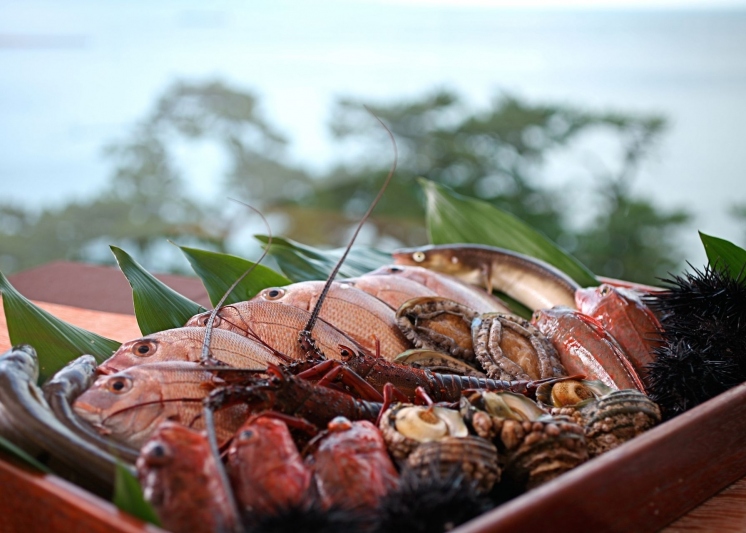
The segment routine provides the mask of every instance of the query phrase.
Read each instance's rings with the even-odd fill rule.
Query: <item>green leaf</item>
[[[483,201],[464,197],[443,186],[427,180],[420,179],[426,198],[426,220],[430,241],[434,244],[467,243],[481,244],[504,248],[540,259],[558,268],[582,286],[590,286],[599,284],[593,273],[573,257],[565,252],[550,240],[511,214],[501,210]]]
[[[154,509],[145,499],[139,482],[131,472],[119,462],[117,461],[115,477],[114,493],[112,501],[119,509],[128,513],[144,521],[160,527],[160,521]]]
[[[33,467],[47,474],[51,474],[52,472],[49,468],[35,459],[35,458],[13,443],[0,436],[0,448],[10,454],[22,460]]]
[[[202,306],[178,293],[150,274],[128,254],[123,250],[115,246],[110,246],[122,271],[132,287],[134,308],[139,328],[143,335],[165,330],[182,327],[191,317],[205,310]]]
[[[180,248],[203,283],[213,305],[217,303],[232,284],[237,279],[250,267],[255,263],[239,257],[232,255],[180,246]],[[267,267],[258,264],[250,274],[243,279],[227,298],[225,304],[229,304],[247,300],[251,298],[265,288],[281,286],[291,283],[289,279]]]
[[[704,234],[705,233],[699,232],[700,238],[704,246],[710,266],[714,268],[718,268],[726,272],[735,279],[739,280],[746,278],[746,250],[726,240]]]
[[[274,257],[283,273],[295,282],[326,279],[344,252],[344,248],[329,250],[320,250],[291,240],[273,236],[269,254]],[[338,277],[343,278],[360,276],[384,265],[392,263],[390,254],[368,247],[353,247],[339,272]],[[268,242],[268,237],[263,235],[255,235],[257,239],[265,244]]]
[[[41,382],[72,360],[84,354],[92,354],[99,363],[108,358],[120,346],[119,342],[106,338],[67,323],[38,307],[15,290],[4,275],[0,271],[0,292],[3,296],[3,305],[11,344],[30,344],[35,348],[39,361]]]

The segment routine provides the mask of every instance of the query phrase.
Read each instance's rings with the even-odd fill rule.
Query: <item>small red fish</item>
[[[588,380],[600,380],[609,386],[618,389],[634,389],[644,392],[644,386],[637,372],[619,344],[609,335],[598,321],[567,307],[559,306],[546,310],[539,310],[534,313],[532,322],[552,343],[558,352],[562,363],[569,374],[584,374]]]
[[[245,513],[280,514],[283,510],[307,508],[313,500],[312,481],[312,471],[307,467],[298,451],[285,422],[268,414],[251,417],[236,434],[227,454],[228,470],[239,506]]]
[[[583,313],[599,321],[607,332],[615,338],[627,354],[638,373],[644,372],[645,366],[654,361],[653,350],[663,344],[661,338],[662,328],[658,320],[649,308],[643,303],[639,293],[631,289],[617,288],[606,283],[601,286],[577,290],[575,296],[577,308]]]
[[[207,437],[203,432],[196,431],[167,421],[161,425],[142,449],[136,465],[145,498],[154,506],[164,528],[175,533],[199,533],[234,532],[238,519],[226,487],[222,484],[218,468],[211,453]]]
[[[317,447],[308,460],[314,472],[320,497],[325,508],[338,507],[349,509],[371,509],[376,507],[383,496],[398,486],[398,474],[389,456],[381,433],[373,424],[367,421],[352,422],[344,417],[337,417],[328,424],[328,430],[317,443]]]

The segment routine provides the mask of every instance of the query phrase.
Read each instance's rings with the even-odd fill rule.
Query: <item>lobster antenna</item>
[[[210,358],[210,345],[215,318],[229,296],[241,281],[258,266],[268,253],[272,242],[272,237],[271,228],[265,216],[256,208],[246,203],[236,199],[228,198],[247,207],[259,215],[263,222],[266,228],[268,237],[267,245],[258,260],[253,264],[240,276],[234,281],[214,307],[209,316],[206,326],[206,332],[202,347],[201,358],[201,363],[204,365],[208,363]]]
[[[233,529],[233,533],[242,533],[245,531],[241,524],[241,516],[238,505],[224,466],[222,462],[216,436],[213,411],[209,405],[203,405],[203,414],[210,450],[216,465],[220,482],[223,486],[224,490],[228,497],[228,504],[231,509],[232,513],[237,519],[236,525]]]
[[[393,146],[394,158],[390,169],[382,187],[364,215],[358,224],[351,239],[339,260],[330,274],[313,310],[310,318],[304,329],[299,335],[299,341],[304,348],[309,350],[314,349],[315,344],[311,335],[312,330],[317,320],[322,305],[333,281],[346,258],[363,225],[367,220],[381,198],[387,187],[395,171],[398,161],[398,152],[396,142],[393,134],[383,121],[366,106],[363,107],[372,115],[385,130],[389,137]]]

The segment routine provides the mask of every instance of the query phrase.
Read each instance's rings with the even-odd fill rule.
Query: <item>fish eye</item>
[[[156,466],[165,464],[170,458],[171,454],[169,448],[161,442],[149,442],[143,449],[141,453],[148,465]]]
[[[107,382],[107,387],[110,392],[117,394],[122,394],[130,390],[132,386],[132,382],[129,378],[118,376],[111,379]]]
[[[610,285],[604,285],[601,287],[600,294],[601,296],[605,296],[611,293],[613,289],[612,288]]]
[[[247,440],[251,439],[254,435],[254,431],[250,430],[245,430],[241,432],[239,436],[241,440]]]
[[[426,259],[426,255],[425,253],[421,251],[417,251],[412,254],[412,258],[414,261],[419,263],[424,261]]]
[[[209,315],[209,313],[204,316],[204,317],[200,319],[200,324],[205,327],[207,327],[209,320],[210,313]],[[219,327],[221,323],[222,319],[219,315],[216,315],[213,321],[213,327]]]
[[[143,340],[145,341],[140,341],[134,344],[132,348],[132,352],[139,357],[148,357],[154,355],[156,351],[157,346],[155,341],[149,340]]]
[[[262,297],[267,300],[276,300],[284,296],[286,291],[280,288],[269,288],[262,291]]]

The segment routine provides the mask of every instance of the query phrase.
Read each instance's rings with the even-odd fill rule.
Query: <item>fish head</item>
[[[133,368],[109,375],[100,376],[93,385],[76,399],[72,406],[75,413],[81,418],[90,424],[101,434],[107,435],[115,440],[139,447],[160,422],[169,416],[169,409],[165,409],[163,399],[159,373],[153,373],[138,367]]]
[[[557,330],[561,317],[566,316],[568,312],[572,311],[569,307],[558,307],[536,310],[532,315],[530,323],[542,332],[546,337],[551,337],[551,332]]]
[[[257,301],[279,302],[306,310],[311,311],[322,291],[325,284],[323,281],[305,281],[281,287],[275,287],[267,288],[259,292],[252,300]]]
[[[175,497],[170,491],[178,486],[189,487],[189,478],[179,482],[178,478],[187,476],[194,471],[194,465],[202,465],[210,453],[209,443],[204,432],[191,429],[174,422],[167,421],[160,424],[141,449],[136,465],[138,476],[143,487],[145,498],[157,508],[167,505],[167,499]],[[202,490],[196,486],[194,490]]]
[[[581,313],[586,314],[592,314],[602,306],[611,304],[609,302],[620,300],[622,297],[620,290],[608,284],[601,284],[601,286],[578,289],[575,294],[575,298],[576,304]]]
[[[247,325],[247,321],[239,306],[233,305],[229,305],[221,308],[213,321],[213,329],[226,330],[246,337],[248,332]],[[185,327],[191,327],[206,328],[212,311],[208,311],[196,315],[190,318],[185,325]],[[247,302],[241,302],[242,305]]]
[[[463,275],[465,271],[477,270],[479,269],[470,263],[469,258],[463,251],[456,247],[451,248],[447,247],[421,247],[417,248],[409,248],[397,250],[392,253],[395,265],[418,266],[443,273],[453,275]]]
[[[201,352],[205,333],[204,328],[177,328],[159,332],[137,339],[123,343],[118,350],[97,369],[99,374],[111,374],[138,365],[169,361],[200,361]]]
[[[288,450],[295,450],[295,445],[287,425],[282,420],[265,416],[257,416],[248,420],[236,434],[231,445],[231,453],[238,455],[245,464],[258,466],[263,469],[270,466],[265,464],[269,460],[275,459],[280,460],[289,455]]]

